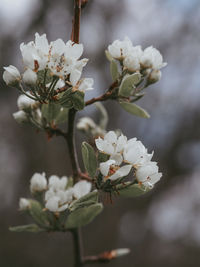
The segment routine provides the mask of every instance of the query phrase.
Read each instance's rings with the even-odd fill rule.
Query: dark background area
[[[159,49],[168,65],[163,71],[163,76],[160,82],[147,89],[146,96],[138,103],[150,112],[151,118],[147,120],[134,117],[126,113],[115,103],[109,102],[105,103],[109,116],[109,130],[119,128],[130,138],[135,136],[144,143],[149,150],[155,150],[154,159],[158,161],[164,176],[151,192],[141,198],[129,199],[116,199],[113,205],[105,206],[104,212],[92,223],[83,229],[85,254],[96,254],[109,249],[124,247],[131,247],[131,255],[111,262],[106,266],[165,267],[198,267],[200,263],[200,116],[200,35],[199,31],[200,13],[200,2],[196,0],[118,0],[91,0],[83,12],[81,28],[81,41],[84,45],[84,56],[90,59],[84,73],[85,77],[94,77],[96,89],[86,95],[88,99],[103,92],[110,84],[109,64],[103,54],[108,44],[117,39],[128,35],[135,45],[140,44],[144,47],[152,45]],[[33,173],[46,171],[47,175],[70,175],[71,171],[65,143],[60,137],[49,141],[43,133],[37,133],[31,128],[19,125],[12,119],[12,113],[17,110],[16,101],[18,94],[14,89],[6,87],[0,77],[0,248],[0,267],[39,267],[72,266],[73,256],[71,235],[67,234],[45,234],[10,233],[7,228],[11,225],[27,224],[30,219],[18,213],[18,201],[21,196],[29,197],[29,181]],[[0,0],[0,71],[2,75],[3,67],[12,64],[22,69],[21,55],[19,48],[20,43],[34,40],[34,32],[47,33],[49,41],[59,38],[66,40],[70,39],[73,1],[61,0],[54,1],[46,0]],[[96,121],[99,117],[95,109],[91,107],[80,113],[79,116],[91,115]],[[80,160],[80,145],[83,135],[77,133],[77,146]]]

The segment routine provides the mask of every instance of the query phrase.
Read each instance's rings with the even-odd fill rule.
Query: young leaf
[[[94,218],[102,211],[103,207],[104,206],[100,203],[96,204],[94,204],[89,206],[77,209],[71,213],[69,215],[65,225],[67,229],[71,229],[84,226],[84,225],[88,224],[93,221]]]
[[[101,129],[106,130],[108,122],[108,115],[107,111],[104,106],[101,102],[96,102],[98,103],[95,103],[96,108],[99,110],[100,116],[99,124],[100,128],[103,128]]]
[[[36,223],[44,227],[48,227],[49,225],[48,217],[46,213],[43,209],[41,205],[38,201],[32,200],[29,202],[31,203],[30,208],[29,210],[30,214]]]
[[[113,58],[109,52],[107,51],[109,50],[105,50],[105,54],[108,60],[111,61],[113,60]]]
[[[84,99],[84,94],[85,96],[84,92],[78,90],[76,91],[71,95],[74,108],[77,110],[82,110],[84,108],[85,104]]]
[[[139,73],[135,73],[131,75],[129,75],[127,74],[123,79],[119,88],[119,95],[126,97],[129,97],[134,88],[136,84],[138,84],[141,78],[141,75]]]
[[[117,61],[113,59],[110,64],[110,69],[112,80],[115,81],[119,78],[119,74]]]
[[[38,225],[34,224],[29,224],[27,225],[17,226],[13,227],[9,227],[9,230],[13,232],[29,232],[36,233],[44,231],[44,229],[41,229]]]
[[[131,114],[141,117],[146,118],[150,118],[150,116],[148,112],[142,108],[135,104],[127,102],[124,102],[120,101],[119,103],[122,108]]]
[[[61,106],[60,111],[54,121],[55,121],[55,124],[59,124],[65,122],[68,118],[68,113],[69,109],[64,107],[62,107]]]
[[[142,185],[136,184],[131,184],[133,185],[128,185],[123,187],[123,185],[118,187],[117,188],[121,196],[130,197],[135,197],[140,196],[148,192],[151,189],[146,188]]]
[[[69,208],[72,212],[73,211],[78,208],[85,206],[86,206],[97,203],[98,199],[98,192],[96,191],[92,191],[94,192],[91,192],[77,200],[73,201]]]
[[[89,175],[93,178],[95,176],[97,168],[97,161],[95,152],[92,146],[85,142],[83,142],[82,145],[82,155],[85,168]]]

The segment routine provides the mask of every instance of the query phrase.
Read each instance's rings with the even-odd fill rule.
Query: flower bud
[[[46,190],[47,186],[47,181],[45,175],[45,173],[42,174],[36,173],[32,176],[30,183],[30,189],[32,193],[38,192],[42,192],[42,191]]]
[[[21,78],[20,73],[16,67],[12,65],[7,66],[9,67],[4,67],[3,79],[7,85],[14,86],[18,84],[20,79]]]
[[[30,85],[35,85],[37,80],[37,75],[33,70],[29,69],[28,69],[24,72],[23,76],[23,80],[25,84]]]
[[[32,105],[36,103],[35,102],[34,100],[30,98],[25,95],[23,95],[23,94],[19,96],[17,101],[17,105],[20,110],[22,110],[26,109],[31,108]]]
[[[24,198],[20,198],[19,203],[19,207],[20,211],[24,211],[29,209],[30,205],[30,201],[28,199]]]
[[[28,118],[26,113],[24,111],[20,110],[20,111],[13,113],[13,116],[15,120],[19,123],[23,123],[28,122]]]
[[[162,74],[160,70],[153,70],[148,77],[148,84],[152,84],[158,82],[161,78]]]

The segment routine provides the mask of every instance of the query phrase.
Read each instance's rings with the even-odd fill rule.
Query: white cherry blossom
[[[28,85],[35,85],[37,80],[37,74],[32,70],[28,68],[24,73],[22,76],[23,82]]]
[[[24,198],[20,198],[19,203],[19,210],[22,211],[28,210],[30,206],[30,201],[28,199]]]

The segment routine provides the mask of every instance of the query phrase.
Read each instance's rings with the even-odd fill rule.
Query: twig
[[[79,267],[83,266],[82,255],[82,245],[81,238],[80,229],[76,229],[72,230],[72,231],[74,247],[74,251],[75,255],[74,260],[74,267]]]
[[[118,81],[115,81],[115,82],[111,84],[111,85],[107,91],[107,92],[102,95],[98,97],[93,98],[85,102],[86,107],[87,106],[93,104],[93,103],[98,102],[104,101],[112,98],[113,97],[113,93],[114,89],[118,86]]]
[[[81,9],[81,2],[83,1],[79,0],[74,0],[74,12],[73,25],[72,29],[71,40],[76,43],[79,43],[80,25]]]

